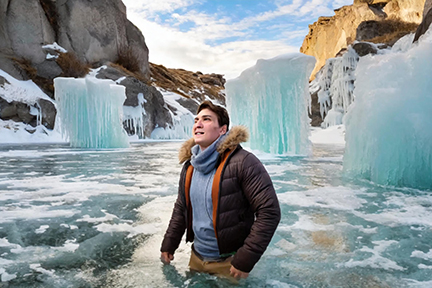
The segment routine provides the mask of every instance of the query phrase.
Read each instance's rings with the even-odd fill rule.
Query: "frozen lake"
[[[183,241],[171,266],[163,266],[159,259],[159,248],[176,198],[178,177],[181,168],[177,160],[177,152],[182,142],[139,142],[126,149],[106,150],[91,150],[73,149],[64,144],[0,145],[0,287],[230,287],[229,283],[209,275],[189,273],[187,265],[191,249]],[[242,280],[239,287],[432,287],[432,195],[430,191],[379,186],[369,182],[347,179],[342,176],[343,145],[315,144],[311,157],[280,157],[269,155],[258,155],[265,165],[273,180],[282,207],[282,220],[268,249],[247,280]]]

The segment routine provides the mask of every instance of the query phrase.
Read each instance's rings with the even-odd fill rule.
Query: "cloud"
[[[341,6],[352,5],[353,3],[353,1],[351,0],[335,0],[337,1],[333,1],[332,6],[333,9],[337,9],[343,7]]]
[[[239,76],[242,71],[254,65],[258,59],[266,59],[275,57],[282,54],[298,52],[301,41],[307,34],[308,30],[305,18],[311,18],[314,22],[318,16],[333,14],[332,6],[332,1],[324,0],[294,0],[289,1],[279,0],[266,2],[254,3],[261,6],[254,10],[249,8],[244,15],[233,17],[231,11],[220,5],[208,11],[208,6],[203,6],[204,0],[146,0],[142,1],[128,0],[122,0],[127,8],[128,17],[143,33],[146,43],[149,48],[149,60],[154,63],[163,65],[169,68],[179,68],[206,73],[215,73],[224,74],[227,79]],[[337,0],[333,3],[345,4],[348,0]],[[263,12],[255,12],[260,9],[268,9]]]
[[[312,17],[317,18],[320,16],[330,16],[334,15],[334,13],[332,9],[328,8],[327,4],[328,2],[329,1],[321,0],[313,0],[307,2],[301,7],[299,11],[301,15],[309,15]]]
[[[171,13],[178,9],[185,8],[203,2],[202,0],[157,0],[159,1],[151,0],[138,0],[140,1],[132,0],[122,0],[125,5],[128,9],[128,10],[143,14],[143,16],[154,16],[155,13]]]
[[[282,41],[267,41],[263,40],[251,41],[241,41],[229,42],[214,46],[209,45],[205,43],[204,39],[194,37],[193,33],[185,33],[171,27],[168,27],[131,15],[131,21],[137,25],[142,31],[145,36],[147,46],[149,47],[149,58],[150,62],[163,65],[169,68],[181,68],[193,71],[200,71],[204,73],[215,73],[224,74],[227,79],[233,78],[239,76],[242,71],[254,65],[258,59],[266,59],[274,57],[278,55],[287,53],[298,52],[299,48],[294,46],[290,46]]]

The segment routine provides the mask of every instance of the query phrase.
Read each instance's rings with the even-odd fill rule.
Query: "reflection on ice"
[[[122,150],[84,150],[67,148],[63,145],[45,147],[37,146],[20,147],[4,146],[0,148],[0,270],[1,280],[12,287],[232,287],[229,283],[210,275],[190,273],[187,268],[190,252],[190,244],[182,243],[171,266],[162,266],[159,249],[176,198],[178,178],[181,166],[177,162],[178,142],[141,142]],[[376,185],[370,182],[355,182],[342,176],[342,147],[315,144],[311,157],[296,157],[259,154],[275,184],[283,213],[281,223],[270,246],[247,280],[243,280],[238,287],[430,287],[432,260],[432,195],[427,191]]]

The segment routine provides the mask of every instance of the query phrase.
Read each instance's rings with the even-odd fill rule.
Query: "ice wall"
[[[315,58],[298,53],[282,55],[268,60],[258,60],[256,65],[244,71],[238,78],[226,82],[227,104],[233,125],[238,124],[244,125],[250,129],[250,147],[267,153],[284,154],[308,154],[310,150],[309,131],[308,105],[310,101],[310,96],[308,92],[308,80],[315,63]]]
[[[90,77],[82,79],[68,78],[58,78],[54,79],[55,93],[55,97],[57,101],[58,114],[58,118],[61,131],[68,137],[72,147],[91,148],[119,148],[128,147],[129,143],[127,135],[122,126],[122,113],[123,103],[126,98],[124,86],[116,85],[112,80],[101,80]]]
[[[380,184],[419,188],[432,189],[432,82],[430,78],[432,74],[432,30],[430,30],[421,38],[418,44],[414,44],[410,50],[382,55],[362,57],[358,65],[356,75],[357,79],[354,92],[356,99],[345,118],[346,128],[346,148],[344,158],[344,172],[351,176],[364,178]]]

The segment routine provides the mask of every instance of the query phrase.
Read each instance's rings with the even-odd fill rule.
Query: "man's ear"
[[[222,135],[226,133],[227,131],[227,125],[226,124],[222,126],[220,131],[220,135]]]

